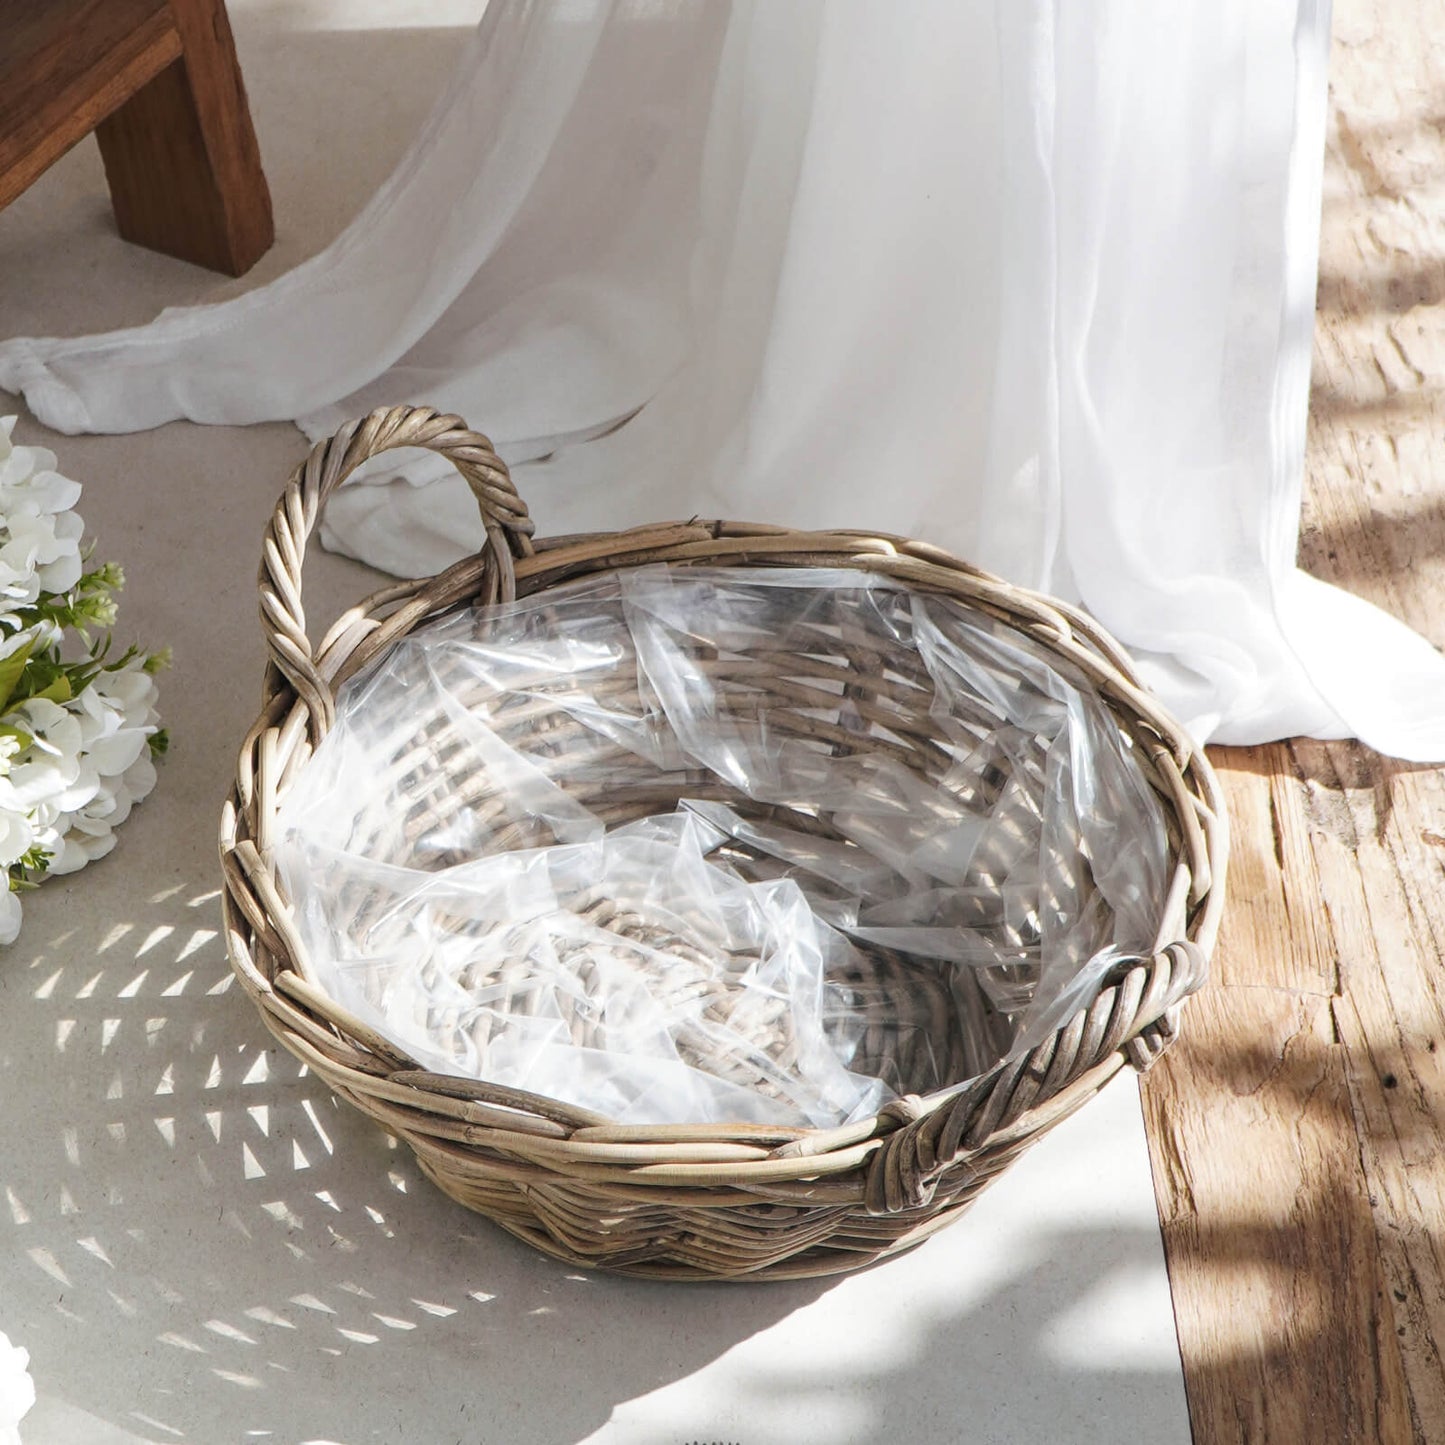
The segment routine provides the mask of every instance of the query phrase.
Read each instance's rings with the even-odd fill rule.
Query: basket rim
[[[277,1039],[346,1098],[414,1147],[425,1169],[451,1193],[487,1195],[490,1180],[509,1178],[531,1195],[561,1180],[647,1199],[705,1196],[715,1206],[735,1197],[912,1220],[917,1211],[951,1207],[960,1190],[997,1172],[1038,1134],[1078,1107],[1124,1064],[1147,1069],[1177,1035],[1180,1004],[1204,982],[1222,910],[1229,835],[1219,784],[1203,751],[1144,688],[1124,649],[1081,608],[1003,581],[926,542],[858,530],[801,531],[772,525],[694,519],[536,541],[488,523],[488,547],[434,577],[386,585],[343,613],[312,650],[300,604],[300,567],[323,497],[356,462],[358,430],[344,431],[299,467],[268,531],[262,570],[262,623],[271,649],[260,714],[245,735],[220,827],[224,923],[233,970]],[[559,1101],[425,1070],[326,995],[310,977],[270,855],[270,826],[279,798],[331,723],[337,688],[414,627],[467,604],[532,595],[572,578],[656,562],[678,565],[846,567],[953,597],[1028,635],[1093,682],[1170,817],[1173,878],[1164,927],[1151,955],[1115,971],[1092,1000],[1042,1043],[961,1085],[893,1101],[869,1119],[830,1129],[736,1125],[622,1125]],[[386,445],[414,445],[418,426],[432,428],[428,445],[476,454],[486,439],[428,411],[402,408],[366,419]],[[531,1226],[500,1220],[536,1244]]]

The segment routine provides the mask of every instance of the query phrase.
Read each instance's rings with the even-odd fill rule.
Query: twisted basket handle
[[[1039,1125],[1010,1131],[1033,1108],[1064,1118],[1096,1091],[1126,1061],[1142,1072],[1152,1065],[1177,1035],[1178,1005],[1204,983],[1209,968],[1205,953],[1196,943],[1180,939],[1132,969],[1117,983],[1104,989],[1060,1031],[1029,1052],[998,1067],[931,1109],[912,1097],[897,1099],[880,1113],[904,1126],[884,1137],[883,1147],[872,1156],[865,1186],[866,1209],[880,1215],[929,1206],[943,1175],[970,1155],[976,1155],[975,1172],[981,1180],[1000,1170],[1039,1130]]]
[[[302,605],[302,569],[307,544],[328,496],[365,461],[387,450],[410,447],[425,448],[446,457],[463,477],[476,498],[487,535],[478,557],[483,566],[481,591],[490,599],[511,600],[515,595],[514,559],[531,555],[534,524],[506,468],[487,437],[466,427],[460,418],[427,407],[399,406],[380,409],[342,426],[330,439],[317,444],[291,477],[266,530],[259,581],[261,626],[272,662],[308,708],[313,738],[325,734],[334,719],[334,692],[319,668]]]

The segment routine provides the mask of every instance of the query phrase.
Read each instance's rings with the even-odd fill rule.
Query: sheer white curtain
[[[1445,758],[1445,662],[1401,624],[1295,570],[1324,131],[1329,0],[907,0],[554,0],[494,0],[412,152],[361,216],[330,248],[280,281],[221,306],[168,312],[147,328],[76,340],[15,340],[0,346],[0,382],[61,430],[134,430],[180,417],[228,423],[295,417],[313,437],[373,405],[415,399],[458,411],[497,440],[545,532],[575,531],[692,514],[887,529],[931,538],[1013,579],[1084,603],[1136,653],[1163,698],[1202,738],[1246,742],[1296,733],[1357,737],[1404,757]],[[327,542],[400,574],[436,571],[481,537],[464,487],[422,461],[367,476],[332,502]]]

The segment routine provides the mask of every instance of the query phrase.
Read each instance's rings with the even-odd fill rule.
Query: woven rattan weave
[[[847,1271],[914,1244],[957,1215],[1023,1149],[1086,1101],[1126,1063],[1144,1070],[1175,1037],[1181,1001],[1202,984],[1221,909],[1226,833],[1216,782],[1201,752],[1143,691],[1123,653],[1092,621],[1068,607],[1003,583],[926,544],[859,532],[796,532],[775,527],[695,521],[534,543],[529,515],[489,442],[454,417],[405,406],[376,412],[318,445],[290,481],[265,535],[260,610],[269,653],[262,714],[246,736],[221,829],[225,919],[232,965],[275,1036],[338,1093],[412,1148],[425,1172],[448,1194],[539,1248],[572,1263],[656,1278],[789,1278]],[[1167,813],[1172,887],[1160,904],[1165,921],[1154,956],[1107,979],[1092,1003],[1042,1044],[952,1091],[927,1078],[875,1117],[831,1130],[744,1125],[623,1126],[571,1105],[482,1082],[428,1072],[328,997],[312,978],[270,855],[277,808],[333,721],[341,684],[419,625],[462,606],[533,594],[581,575],[643,564],[857,568],[951,597],[1029,636],[1072,674],[1096,688]],[[487,530],[483,551],[434,578],[389,586],[340,618],[317,646],[309,642],[301,598],[304,551],[327,495],[370,456],[415,445],[447,456],[475,492]],[[824,730],[828,747],[890,747],[926,776],[940,752],[926,710],[908,715],[897,668],[864,656],[849,659],[848,706],[880,724],[875,731],[829,729],[794,661],[756,658],[747,685],[767,685],[776,708],[796,693],[800,728]],[[946,1014],[902,961],[880,954],[856,988],[870,1028],[865,1053],[909,1085],[909,1061],[896,1022]],[[957,1059],[955,1041],[939,1037],[936,1056]],[[659,799],[620,802],[621,819]]]

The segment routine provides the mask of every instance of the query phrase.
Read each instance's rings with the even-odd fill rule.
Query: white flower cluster
[[[13,942],[21,923],[20,891],[48,873],[70,873],[112,849],[115,829],[156,783],[153,754],[163,746],[153,674],[163,659],[132,650],[115,661],[108,660],[108,629],[115,619],[114,593],[123,581],[118,568],[107,566],[87,572],[80,541],[84,526],[73,509],[82,489],[55,471],[55,456],[43,449],[11,445],[14,418],[0,420],[0,866],[8,875],[9,889],[0,889],[0,943]]]
[[[64,594],[78,583],[84,570],[80,546],[84,525],[73,509],[81,494],[80,485],[55,471],[56,457],[44,449],[12,446],[11,439],[16,417],[0,418],[0,515],[4,521],[4,537],[0,544],[0,593],[12,614],[16,607],[37,602],[42,592]]]

